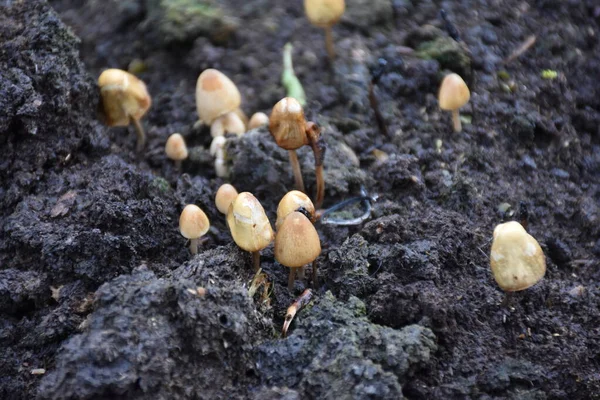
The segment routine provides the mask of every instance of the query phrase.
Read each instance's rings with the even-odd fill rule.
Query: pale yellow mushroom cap
[[[298,210],[300,208],[304,208],[312,217],[315,213],[315,209],[313,204],[309,197],[301,191],[294,190],[289,192],[283,197],[279,203],[277,210],[277,215],[276,228],[278,231],[286,216],[291,213]]]
[[[207,69],[201,73],[197,81],[196,92],[196,102],[198,114],[201,120],[205,123],[210,125],[217,118],[222,115],[235,110],[241,105],[241,96],[239,91],[235,84],[225,75],[219,71],[214,69]]]
[[[304,2],[305,12],[311,23],[320,27],[327,27],[336,24],[345,12],[345,0],[305,0]]]
[[[494,230],[490,258],[492,272],[497,283],[504,291],[518,291],[526,289],[532,286],[542,279],[545,274],[546,268],[545,258],[542,250],[537,240],[527,233],[521,224],[515,221],[497,225]]]
[[[286,97],[278,102],[273,108],[270,118],[269,129],[277,144],[284,149],[289,150],[295,150],[307,144],[308,140],[305,129],[306,123],[303,109],[299,102],[295,99],[290,97]]]
[[[184,139],[182,135],[178,133],[173,133],[175,134],[170,135],[166,143],[165,148],[166,153],[168,158],[176,161],[180,161],[185,160],[188,156],[188,150]]]
[[[201,237],[207,233],[210,227],[210,223],[208,218],[204,212],[197,206],[193,204],[188,204],[182,211],[179,221],[180,231],[183,236],[188,239],[196,239]]]
[[[101,93],[103,110],[107,126],[126,126],[131,123],[130,119],[139,120],[142,118],[151,106],[151,98],[143,81],[128,72],[118,69],[108,69],[101,74],[98,80],[98,84]]]
[[[216,194],[215,199],[215,203],[217,208],[221,213],[226,215],[228,211],[229,207],[233,201],[239,194],[233,185],[227,183],[220,186]]]
[[[470,100],[470,91],[463,79],[457,73],[452,73],[445,76],[441,84],[438,97],[440,108],[443,110],[450,111],[457,110],[464,106]]]
[[[287,267],[300,267],[312,262],[318,257],[321,252],[320,240],[317,232],[311,221],[302,213],[294,211],[286,217],[277,232],[274,250],[275,259],[281,264]]]
[[[260,251],[269,245],[274,239],[274,232],[262,206],[258,200],[250,192],[242,192],[231,203],[227,212],[227,222],[234,240],[238,246],[244,250],[251,252]]]
[[[250,120],[248,125],[248,129],[251,130],[269,124],[269,118],[266,114],[261,112],[256,112],[258,113],[253,114]]]
[[[232,111],[225,114],[221,116],[214,120],[211,126],[211,136],[214,137],[222,136],[228,133],[233,133],[240,136],[246,132],[246,127],[244,123],[237,112]]]

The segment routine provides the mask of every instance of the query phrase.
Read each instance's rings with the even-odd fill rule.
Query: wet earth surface
[[[594,0],[482,1],[347,0],[346,16],[333,28],[338,59],[329,63],[321,30],[308,24],[301,2],[257,1],[107,0],[7,0],[0,2],[0,210],[0,399],[338,398],[481,399],[600,399],[600,8]],[[317,224],[323,250],[318,260],[321,286],[314,290],[313,301],[297,315],[286,339],[279,334],[287,308],[308,285],[298,280],[292,293],[287,290],[287,269],[275,262],[272,246],[262,251],[262,267],[272,287],[251,295],[252,257],[233,244],[224,219],[214,206],[214,195],[223,180],[216,177],[207,149],[211,139],[207,128],[198,126],[194,95],[197,75],[209,66],[223,71],[239,86],[245,113],[266,112],[286,94],[280,80],[282,49],[287,41],[294,45],[294,68],[307,94],[306,114],[322,126],[328,149],[325,160],[326,208],[359,193],[361,187],[379,196],[368,222],[350,227]],[[286,153],[277,147],[265,127],[226,142],[231,182],[239,191],[252,191],[274,222],[277,202],[294,185]],[[540,283],[511,297],[507,307],[488,267],[493,226],[514,217],[524,205],[529,211],[528,231],[539,241],[546,256],[547,274]],[[127,69],[134,61],[154,100],[144,121],[149,141],[143,154],[136,153],[132,128],[108,128],[99,123],[96,78],[107,67]],[[441,78],[450,71],[460,73],[471,87],[471,102],[462,110],[464,131],[452,133],[450,115],[438,109],[436,95]],[[197,256],[191,258],[178,229],[179,212],[190,202],[202,207],[213,225]],[[180,172],[164,154],[164,142],[174,132],[181,132],[192,149]],[[374,89],[389,136],[379,131],[369,100],[371,73],[382,57],[388,65]],[[315,186],[312,154],[306,149],[298,151],[309,194]],[[455,36],[439,16],[443,8],[459,34]],[[515,57],[510,56],[533,36],[536,42]]]

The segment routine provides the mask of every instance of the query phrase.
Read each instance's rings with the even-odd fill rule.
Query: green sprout
[[[293,47],[291,43],[287,43],[284,47],[283,52],[283,71],[281,79],[283,85],[286,89],[287,93],[287,97],[291,97],[297,100],[301,106],[305,106],[306,102],[306,96],[302,84],[295,74],[292,62],[292,53]]]

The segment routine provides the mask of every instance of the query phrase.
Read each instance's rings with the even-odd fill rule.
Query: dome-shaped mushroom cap
[[[218,210],[223,214],[227,214],[229,207],[233,201],[238,195],[238,193],[234,186],[230,184],[226,183],[226,184],[221,185],[217,191],[215,198],[215,203]]]
[[[238,246],[244,250],[251,252],[260,251],[269,245],[274,240],[274,232],[262,206],[258,200],[250,192],[242,192],[231,203],[227,212],[227,222],[234,240]]]
[[[494,231],[490,257],[490,263],[493,275],[499,286],[506,291],[518,291],[526,289],[532,286],[545,276],[546,266],[544,254],[537,240],[527,233],[521,224],[515,221],[497,225]]]
[[[104,115],[108,126],[127,126],[131,123],[130,119],[140,120],[145,114],[151,106],[151,98],[143,81],[128,72],[118,69],[106,69],[100,76],[98,80],[98,85],[100,88]]]
[[[197,206],[193,204],[190,204],[185,207],[180,216],[179,223],[181,235],[188,239],[195,239],[199,238],[207,233],[210,227],[210,223],[208,218],[204,212]]]
[[[250,130],[269,124],[269,118],[265,113],[261,112],[255,112],[257,113],[253,114],[248,124],[248,129]]]
[[[326,27],[334,24],[343,16],[345,9],[345,0],[305,0],[304,2],[305,12],[311,23],[320,27]]]
[[[274,254],[277,261],[281,264],[287,267],[300,267],[312,262],[318,257],[321,252],[320,240],[317,232],[311,221],[302,213],[294,211],[286,217],[277,232],[275,240],[275,245]]]
[[[211,124],[217,118],[222,115],[235,110],[241,105],[241,96],[239,91],[235,84],[225,75],[219,71],[214,69],[207,69],[201,73],[197,81],[196,92],[196,101],[198,114],[201,120],[207,124]]]
[[[269,119],[269,129],[277,144],[281,147],[287,150],[295,150],[307,144],[308,140],[305,129],[306,122],[303,109],[299,102],[295,98],[287,97],[275,104]]]
[[[308,196],[302,192],[297,190],[294,190],[289,192],[283,197],[279,203],[277,210],[277,214],[276,229],[279,229],[285,218],[291,213],[298,210],[300,208],[304,208],[311,216],[314,216],[315,210],[314,206],[312,202]]]
[[[167,157],[173,160],[179,161],[184,160],[188,157],[188,150],[184,139],[182,135],[178,133],[173,133],[175,134],[170,135],[167,141],[165,146],[165,150]]]
[[[438,97],[440,108],[443,110],[449,111],[456,110],[464,106],[470,100],[470,91],[463,79],[457,73],[452,73],[446,76],[445,76],[441,84]]]

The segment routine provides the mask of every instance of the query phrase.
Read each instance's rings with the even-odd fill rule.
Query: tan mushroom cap
[[[266,114],[261,112],[256,112],[258,113],[253,114],[248,124],[248,130],[251,130],[269,124],[269,118]]]
[[[318,257],[321,252],[320,240],[317,232],[311,221],[302,213],[294,211],[286,217],[277,232],[274,251],[275,259],[281,264],[287,267],[300,267],[312,262]]]
[[[207,233],[210,227],[210,223],[208,218],[204,212],[197,206],[193,204],[188,204],[181,213],[179,221],[180,231],[183,236],[188,239],[196,239],[201,237]]]
[[[185,160],[188,156],[188,150],[184,139],[182,135],[178,133],[173,133],[175,134],[170,135],[166,143],[165,147],[165,151],[168,158],[173,160],[180,161]]]
[[[226,215],[228,211],[229,207],[233,201],[238,195],[238,193],[234,186],[228,183],[221,185],[217,191],[215,198],[215,203],[217,208],[221,213]]]
[[[196,102],[198,114],[201,120],[207,124],[211,124],[217,118],[222,115],[235,110],[241,105],[241,96],[239,91],[235,84],[225,75],[219,71],[214,69],[207,69],[200,74],[197,81],[196,92]]]
[[[325,27],[333,25],[341,18],[345,10],[345,0],[305,0],[304,2],[305,12],[311,23],[320,27]]]
[[[151,98],[143,81],[128,72],[118,69],[106,69],[100,76],[98,80],[98,84],[101,94],[104,115],[108,126],[127,126],[131,123],[130,119],[139,120],[142,118],[151,106]]]
[[[305,129],[306,122],[303,109],[299,102],[295,99],[290,97],[286,97],[274,105],[270,118],[269,129],[277,144],[281,147],[287,150],[295,150],[303,146],[308,144],[308,140]]]
[[[258,200],[250,192],[242,192],[231,203],[227,212],[227,222],[234,240],[238,246],[244,250],[251,252],[260,251],[269,245],[274,239],[274,232],[262,206]]]
[[[527,233],[521,224],[515,221],[497,225],[494,231],[490,259],[490,264],[495,280],[502,289],[510,292],[523,290],[532,286],[542,279],[546,271],[546,266],[544,254],[537,240]]]
[[[450,111],[457,110],[464,106],[470,100],[470,91],[463,79],[457,73],[452,73],[445,76],[441,84],[438,97],[440,108],[443,110]]]
[[[278,230],[286,217],[291,213],[298,210],[300,208],[304,208],[313,217],[315,213],[315,209],[313,204],[309,197],[301,191],[294,190],[287,193],[280,201],[277,210],[277,214],[276,229]]]

